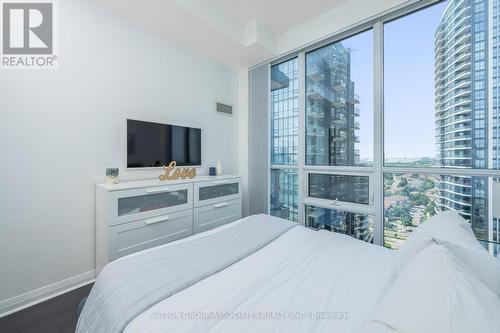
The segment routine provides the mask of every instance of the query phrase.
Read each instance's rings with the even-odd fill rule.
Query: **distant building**
[[[359,99],[355,92],[355,85],[351,78],[351,61],[350,50],[345,48],[341,43],[335,43],[307,54],[306,71],[306,164],[313,165],[324,165],[351,166],[360,164],[359,150],[355,146],[360,141],[356,133],[359,128],[359,123],[355,120],[360,115],[357,106]]]
[[[435,82],[437,158],[441,166],[452,168],[500,168],[499,115],[499,95],[498,75],[500,70],[498,60],[498,0],[450,0],[443,14],[435,35]],[[453,209],[458,211],[471,222],[474,231],[480,240],[491,240],[499,236],[494,234],[494,219],[499,217],[491,216],[492,194],[492,182],[486,177],[471,177],[441,176],[437,184],[437,210]]]

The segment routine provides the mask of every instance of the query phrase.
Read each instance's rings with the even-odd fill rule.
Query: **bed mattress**
[[[226,268],[157,303],[133,319],[123,331],[128,333],[145,332],[287,332],[351,332],[363,323],[394,278],[395,253],[382,247],[368,244],[345,235],[323,231],[316,231],[301,226],[291,229],[264,247]],[[230,224],[222,228],[232,228]],[[217,228],[210,233],[218,232]]]

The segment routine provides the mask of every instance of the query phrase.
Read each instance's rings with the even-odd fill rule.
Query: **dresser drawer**
[[[129,190],[114,192],[110,195],[110,226],[166,214],[173,212],[189,209],[193,207],[193,184],[189,183],[187,184],[169,185],[147,188]]]
[[[193,231],[193,213],[191,209],[186,211],[178,212],[123,224],[117,225],[109,228],[109,259],[110,261],[129,254],[192,235]]]
[[[241,218],[241,198],[236,200],[228,201],[195,208],[194,211],[194,233],[199,233],[237,220]]]
[[[195,183],[194,192],[194,203],[195,207],[198,207],[221,202],[224,202],[236,199],[241,198],[241,193],[240,182],[239,178],[234,178],[230,179],[224,179]]]

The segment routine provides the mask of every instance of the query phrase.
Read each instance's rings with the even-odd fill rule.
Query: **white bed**
[[[323,231],[318,232],[302,227],[295,227],[262,249],[220,272],[205,279],[157,304],[140,315],[127,326],[124,332],[321,332],[351,332],[353,328],[360,325],[377,302],[392,279],[394,260],[394,253],[381,247],[367,244],[344,235]],[[248,315],[269,312],[271,317],[284,313],[309,316],[309,314],[327,312],[340,316],[347,313],[348,319],[297,320],[275,319],[242,319],[206,320],[164,319],[166,314],[175,314],[176,312],[201,314],[213,312]]]
[[[428,222],[407,241],[408,246],[399,253],[340,234],[324,231],[316,231],[265,215],[253,216],[207,232],[122,258],[107,266],[99,276],[79,319],[77,332],[135,333],[194,332],[252,332],[419,333],[426,332],[447,333],[476,331],[487,333],[500,332],[500,324],[493,315],[500,311],[500,263],[490,257],[477,242],[468,223],[456,215],[443,213],[432,222]],[[192,247],[205,250],[196,255],[189,253]],[[232,259],[228,254],[234,250],[238,254]],[[210,255],[217,257],[212,264]],[[252,249],[253,243],[261,243]]]

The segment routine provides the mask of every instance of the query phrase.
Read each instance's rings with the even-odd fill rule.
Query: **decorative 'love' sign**
[[[194,168],[176,168],[176,161],[172,161],[168,166],[163,166],[164,170],[164,174],[159,177],[159,179],[163,181],[170,180],[184,179],[188,178],[191,179],[195,177],[196,175],[196,169]]]

